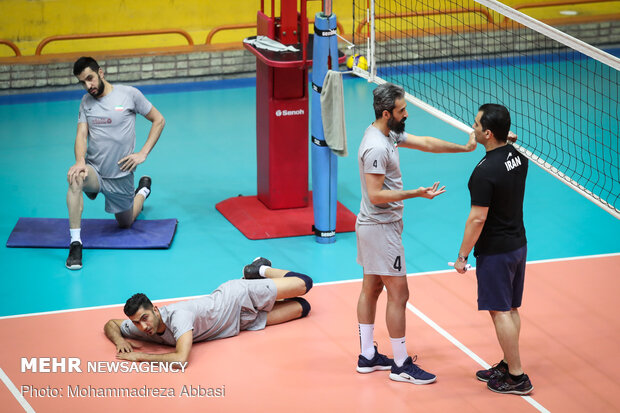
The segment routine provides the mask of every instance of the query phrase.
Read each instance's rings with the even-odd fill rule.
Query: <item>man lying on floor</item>
[[[210,294],[194,299],[175,303],[158,308],[143,294],[135,294],[125,303],[124,312],[130,320],[112,319],[107,322],[104,329],[106,335],[116,346],[118,359],[133,361],[187,362],[193,342],[205,341],[235,336],[242,330],[261,330],[267,325],[277,324],[304,317],[310,312],[310,305],[302,296],[312,288],[312,279],[306,275],[274,268],[268,259],[259,257],[250,264],[245,266],[243,279],[229,281],[223,284]],[[153,354],[134,351],[133,346],[126,338],[150,341],[177,347],[171,353]]]

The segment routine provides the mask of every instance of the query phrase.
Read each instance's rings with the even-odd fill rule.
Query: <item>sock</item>
[[[390,338],[392,346],[394,357],[394,361],[397,366],[401,367],[406,359],[407,359],[408,355],[406,347],[406,341],[405,336],[401,338]]]
[[[517,376],[513,375],[509,373],[510,378],[516,383],[520,382],[523,379],[524,373],[521,374]]]
[[[70,243],[74,242],[75,241],[79,241],[81,244],[81,228],[78,228],[74,229],[70,229],[70,234],[71,238]]]
[[[265,272],[268,268],[272,268],[270,267],[265,265],[261,265],[259,268],[259,275],[263,277],[265,277]]]
[[[138,191],[137,195],[141,195],[146,199],[150,193],[150,189],[146,188],[148,187],[143,187]]]
[[[361,324],[360,322],[359,327],[361,353],[365,358],[369,360],[373,358],[375,354],[374,341],[374,324]]]

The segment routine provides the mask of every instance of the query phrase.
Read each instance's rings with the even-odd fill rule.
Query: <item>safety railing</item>
[[[190,47],[195,45],[190,34],[182,29],[157,29],[155,30],[129,31],[116,32],[63,35],[50,36],[42,40],[38,45],[35,52],[34,58],[42,56],[43,49],[52,42],[102,38],[176,34],[182,36]],[[484,16],[489,24],[494,24],[494,19],[489,9],[478,7],[471,8],[440,10],[433,10],[404,13],[400,15],[376,15],[375,19],[384,19],[408,17],[418,17],[451,14],[476,13]],[[512,7],[517,10],[561,6],[617,2],[617,0],[547,0],[549,1],[520,3]],[[220,32],[244,29],[251,29],[256,27],[256,23],[242,23],[238,24],[224,24],[211,29],[206,37],[205,44],[210,47],[218,47],[222,45],[230,48],[241,47],[240,43],[227,43],[223,44],[213,43],[214,36]],[[33,56],[23,56],[18,46],[10,40],[0,39],[0,44],[8,46],[16,55],[7,59],[22,58],[33,58]],[[590,21],[594,21],[609,17],[620,16],[619,13],[613,14],[604,14],[600,16],[594,15],[584,16],[580,19],[571,18],[565,20],[583,23]],[[355,32],[358,36],[368,24],[368,20],[363,20],[356,27]],[[345,32],[343,26],[338,21],[338,30],[340,35],[344,36]],[[174,47],[169,46],[156,49],[163,51],[176,49]],[[130,51],[134,49],[107,50],[106,52],[117,52]],[[505,18],[499,25],[506,23]],[[560,21],[554,18],[554,22]]]
[[[550,0],[548,1],[542,1],[517,4],[511,7],[516,10],[521,11],[524,9],[537,9],[561,6],[568,6],[603,3],[618,2],[618,0],[562,0],[558,1]],[[614,19],[620,18],[620,13],[614,13],[610,14],[605,14],[582,16],[574,15],[576,16],[550,17],[542,20],[545,22],[551,24],[575,23],[575,24],[607,19],[611,18]],[[505,16],[499,25],[507,25],[510,21]]]
[[[488,9],[480,7],[474,7],[470,8],[420,11],[387,15],[379,14],[375,15],[375,20],[395,18],[418,17],[455,14],[474,13],[484,15],[487,20],[488,24],[493,25],[495,22],[492,14]],[[518,10],[533,8],[542,8],[558,6],[568,6],[573,5],[618,2],[618,0],[562,0],[558,1],[550,0],[548,1],[531,2],[519,4],[512,6],[513,9]],[[615,12],[614,14],[603,14],[599,16],[585,16],[582,18],[552,18],[542,20],[544,21],[558,21],[563,20],[567,22],[572,21],[576,23],[583,23],[589,21],[594,21],[603,18],[617,18],[620,14]],[[357,26],[355,30],[356,35],[360,35],[364,29],[368,24],[368,20],[364,18]],[[499,25],[504,25],[510,22],[504,17],[499,23]]]
[[[250,29],[258,27],[256,23],[240,23],[238,24],[228,24],[219,26],[212,29],[208,34],[205,41],[205,44],[212,44],[213,37],[219,32],[224,31],[231,30]],[[344,28],[338,21],[337,23],[338,31],[340,35],[344,35]],[[308,20],[309,24],[314,24],[314,20]]]
[[[21,53],[18,47],[11,41],[3,39],[0,39],[0,44],[2,44],[6,45],[12,49],[16,56],[17,57],[21,56]]]
[[[193,40],[187,31],[180,29],[157,29],[153,30],[129,31],[116,32],[100,33],[75,34],[67,35],[60,35],[50,36],[42,40],[38,45],[35,52],[35,56],[40,56],[44,47],[52,42],[59,41],[90,39],[101,38],[124,37],[136,36],[159,35],[178,34],[184,37],[187,41],[189,46],[193,46],[194,44]]]
[[[475,13],[484,15],[488,22],[492,24],[494,21],[493,17],[487,8],[473,7],[472,8],[437,10],[417,11],[395,14],[376,14],[375,17],[376,20],[396,18],[419,17],[452,14],[466,14]],[[360,35],[369,22],[365,17],[357,26],[355,31],[356,35]]]
[[[555,1],[551,0],[549,1],[542,1],[519,4],[510,7],[516,10],[528,8],[539,8],[544,7],[563,6],[567,5],[590,4],[599,3],[614,2],[618,2],[618,0],[565,0]]]

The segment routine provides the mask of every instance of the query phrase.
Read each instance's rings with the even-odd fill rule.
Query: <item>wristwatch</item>
[[[468,257],[469,256],[464,256],[460,255],[460,254],[459,252],[457,261],[460,261],[465,263],[466,261],[467,263]]]

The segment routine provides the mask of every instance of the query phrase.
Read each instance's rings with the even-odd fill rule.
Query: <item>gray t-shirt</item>
[[[366,130],[358,151],[358,161],[361,184],[362,198],[357,223],[362,224],[390,223],[402,219],[403,201],[399,201],[375,205],[370,202],[364,174],[368,173],[385,175],[382,189],[393,190],[402,190],[403,186],[399,162],[398,144],[406,139],[406,133],[397,134],[390,131],[390,136],[386,136],[374,126],[370,125]]]
[[[101,98],[95,98],[87,93],[82,99],[79,111],[78,123],[88,122],[88,144],[86,156],[86,162],[94,167],[102,178],[118,178],[128,175],[130,171],[121,171],[118,161],[124,157],[134,152],[135,144],[135,123],[136,113],[146,116],[150,112],[152,105],[139,90],[131,86],[119,85],[114,85],[112,91],[107,95]]]
[[[173,303],[159,308],[162,319],[167,328],[162,335],[154,334],[149,336],[141,331],[129,320],[124,320],[121,326],[121,334],[125,337],[151,341],[174,346],[179,338],[188,331],[192,330],[193,342],[205,341],[235,336],[242,330],[259,330],[265,328],[267,312],[271,310],[275,301],[277,291],[272,279],[263,280],[232,280],[223,284],[210,294],[195,299]]]

